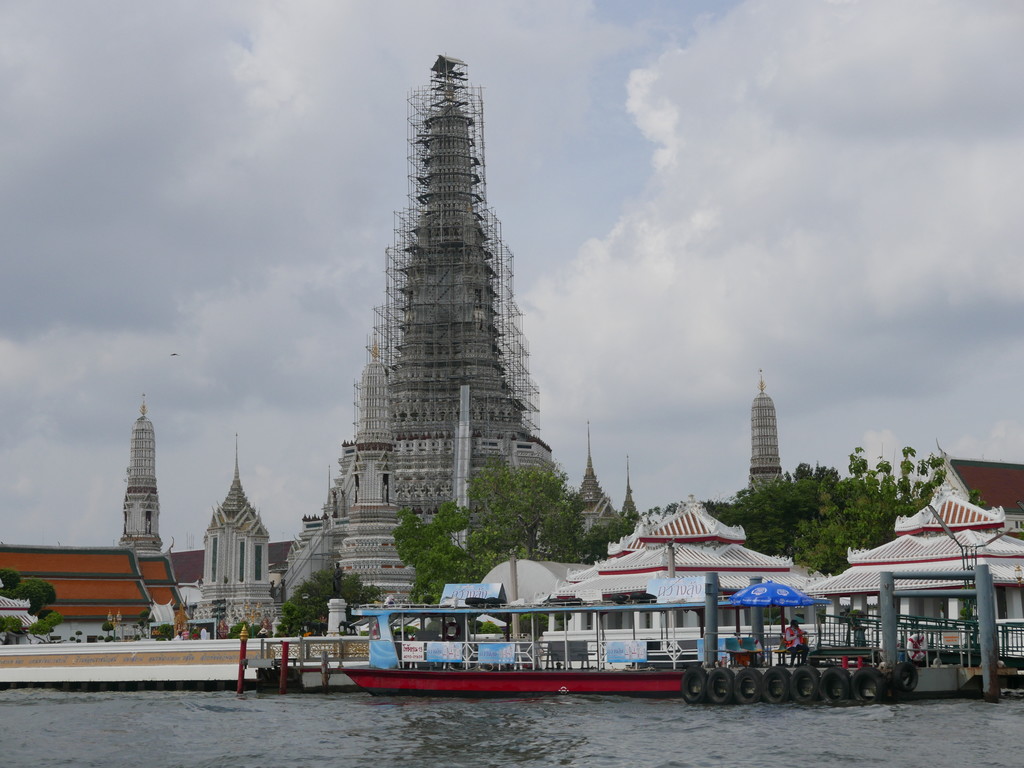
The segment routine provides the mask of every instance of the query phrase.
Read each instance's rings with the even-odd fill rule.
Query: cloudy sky
[[[726,498],[745,485],[750,454],[749,411],[761,369],[778,410],[783,466],[818,462],[843,469],[854,446],[888,457],[904,445],[966,457],[1023,462],[1024,178],[1024,6],[1001,2],[544,2],[32,2],[1,0],[0,28],[0,541],[103,546],[119,538],[130,432],[144,392],[156,433],[162,536],[178,550],[197,546],[232,477],[236,432],[243,485],[277,541],[296,535],[302,515],[319,513],[342,441],[353,436],[353,390],[384,283],[384,252],[407,194],[407,94],[424,83],[439,52],[466,60],[472,83],[484,86],[488,193],[515,259],[515,286],[541,397],[540,431],[575,484],[583,478],[588,420],[597,475],[617,505],[623,498],[627,454],[636,503],[643,509],[687,497]]]

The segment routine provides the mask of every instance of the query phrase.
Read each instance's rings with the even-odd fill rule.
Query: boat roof
[[[496,605],[460,606],[420,605],[364,605],[353,608],[353,614],[360,616],[384,616],[394,614],[429,616],[475,615],[484,614],[578,613],[583,612],[614,613],[623,612],[662,612],[668,610],[704,609],[705,602],[669,603],[593,603],[581,604],[573,602],[572,604]],[[733,604],[727,600],[718,601],[718,608],[745,608]]]

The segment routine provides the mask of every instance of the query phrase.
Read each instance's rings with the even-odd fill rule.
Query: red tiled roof
[[[163,604],[181,601],[170,563],[164,555],[140,556],[128,548],[60,548],[37,546],[0,546],[0,567],[16,569],[24,577],[41,578],[54,586],[56,601],[47,607],[59,612],[68,620],[105,620],[108,613],[121,613],[125,621],[134,620],[154,602]]]
[[[193,584],[202,578],[204,569],[205,551],[202,549],[170,553],[174,573],[179,584]],[[268,544],[268,568],[287,560],[288,553],[293,542],[291,540],[280,542],[272,542]]]
[[[1019,509],[1018,501],[1024,501],[1024,465],[960,459],[949,459],[950,465],[966,487],[971,490],[977,490],[986,506],[999,506],[1015,511]]]
[[[0,551],[0,566],[16,570],[24,577],[49,579],[56,576],[115,576],[136,577],[141,576],[137,559],[131,550],[118,548],[56,548],[36,546],[1,546]]]
[[[200,580],[203,576],[204,562],[204,549],[169,553],[178,583],[183,584],[191,584]]]

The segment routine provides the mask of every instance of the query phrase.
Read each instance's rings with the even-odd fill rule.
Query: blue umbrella
[[[774,606],[792,607],[816,604],[827,604],[829,600],[816,599],[797,589],[786,585],[771,581],[767,581],[751,585],[735,593],[729,598],[732,605],[757,607]]]
[[[828,601],[814,598],[799,590],[790,586],[771,581],[751,585],[733,594],[730,598],[730,602],[735,605],[748,606],[804,606],[828,603]]]

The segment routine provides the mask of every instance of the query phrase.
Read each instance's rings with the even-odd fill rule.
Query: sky
[[[394,241],[394,212],[407,206],[407,96],[426,83],[438,53],[461,58],[484,95],[487,194],[515,260],[515,290],[540,398],[540,434],[574,485],[586,467],[588,422],[595,472],[616,506],[624,499],[627,456],[634,499],[641,510],[688,498],[727,499],[746,484],[750,458],[750,410],[761,372],[776,406],[783,469],[805,462],[844,468],[854,447],[890,460],[903,446],[960,457],[1024,463],[1020,384],[1024,379],[1024,214],[1024,46],[1024,5],[986,0],[663,2],[162,2],[143,0],[41,3],[0,0],[0,540],[10,544],[103,546],[119,540],[130,434],[144,396],[156,434],[161,537],[177,550],[199,548],[213,509],[229,492],[237,443],[241,482],[276,541],[297,536],[303,515],[319,515],[344,440],[353,438],[353,394],[384,287],[385,249]]]

